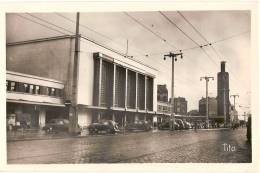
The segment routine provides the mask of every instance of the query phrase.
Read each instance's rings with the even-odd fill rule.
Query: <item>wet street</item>
[[[236,163],[247,162],[251,162],[251,155],[250,148],[246,141],[246,129],[241,128],[236,130],[219,129],[205,130],[199,130],[196,132],[193,130],[169,132],[169,131],[144,132],[124,134],[108,135],[102,135],[72,138],[39,140],[17,141],[7,142],[7,148],[8,152],[7,157],[9,164],[16,164],[21,163],[30,164],[34,164],[81,163],[154,163],[175,163],[192,162],[213,163],[232,162]]]

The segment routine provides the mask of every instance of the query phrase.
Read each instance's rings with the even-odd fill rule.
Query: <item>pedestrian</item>
[[[195,121],[194,126],[195,132],[197,132],[197,121]]]
[[[251,143],[251,116],[248,117],[247,128],[247,140],[249,143],[250,145]]]

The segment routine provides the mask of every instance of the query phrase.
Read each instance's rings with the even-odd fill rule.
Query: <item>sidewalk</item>
[[[93,135],[89,135],[87,130],[85,129],[82,131],[80,135],[72,135],[66,132],[62,132],[50,134],[46,134],[45,131],[44,131],[40,129],[19,129],[15,131],[8,131],[7,134],[7,142],[18,141],[40,140],[57,139],[76,137],[80,137],[97,136],[103,136],[104,134]],[[144,132],[146,131],[125,131],[122,130],[116,134],[125,135],[137,133]],[[201,131],[205,131],[224,130],[231,130],[228,128],[216,128],[212,129],[197,129],[197,132]],[[148,132],[155,133],[157,133],[161,131],[161,130],[156,129],[152,129],[152,130]],[[194,129],[191,129],[187,130],[184,131],[194,131],[195,133]],[[176,132],[180,131],[178,130],[174,131]]]
[[[77,137],[83,136],[87,136],[87,133],[83,131],[81,135],[71,135],[66,132],[55,133],[51,134],[46,134],[45,131],[44,131],[40,129],[19,129],[15,131],[8,131],[7,134],[7,142],[16,141],[36,140],[56,139],[60,138]]]

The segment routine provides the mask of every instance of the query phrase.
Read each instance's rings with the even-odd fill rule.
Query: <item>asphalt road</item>
[[[76,138],[53,139],[45,140],[13,141],[7,143],[7,160],[8,164],[49,164],[72,163],[187,163],[191,162],[198,163],[226,163],[231,162],[236,163],[251,162],[251,152],[250,147],[246,141],[246,129],[229,130],[225,130],[199,130],[196,132],[192,130],[184,131],[178,131],[172,132],[168,131],[148,132],[143,132],[126,134],[106,135],[91,136]]]

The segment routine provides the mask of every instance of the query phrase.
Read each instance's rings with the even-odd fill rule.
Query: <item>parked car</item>
[[[119,132],[119,127],[118,129],[117,123],[111,120],[101,120],[101,121],[97,123],[93,123],[88,127],[90,135],[91,134],[95,134],[103,132],[107,133],[111,133],[113,134],[117,132]]]
[[[126,125],[125,129],[131,131],[136,131],[134,130],[138,131],[139,130],[144,131],[148,131],[152,129],[152,124],[147,121],[143,120],[138,120],[140,121],[136,121],[133,123],[126,124]]]
[[[161,123],[160,123],[158,127],[160,130],[170,130],[170,121],[165,121]],[[175,121],[174,126],[175,130],[179,130],[180,128],[179,124]]]
[[[176,121],[179,125],[180,129],[185,129],[185,127],[184,122],[180,119],[175,119],[175,123]]]
[[[189,122],[185,121],[183,121],[185,129],[191,129],[192,127],[192,126]]]
[[[58,118],[56,119],[51,119],[43,128],[43,130],[47,133],[53,133],[64,132],[68,132],[69,130],[69,120],[65,119]],[[81,133],[81,129],[78,124],[76,130],[76,134],[80,134]]]

